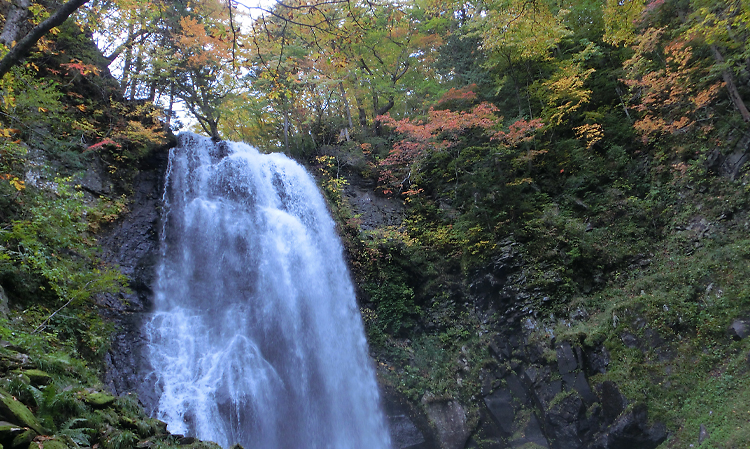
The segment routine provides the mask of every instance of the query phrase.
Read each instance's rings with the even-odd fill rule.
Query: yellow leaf
[[[13,179],[9,181],[12,186],[18,191],[25,189],[25,182],[14,177]]]
[[[48,109],[43,107],[38,107],[38,111],[41,112],[45,113],[48,112]]]

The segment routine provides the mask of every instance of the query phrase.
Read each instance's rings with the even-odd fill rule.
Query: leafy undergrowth
[[[663,447],[676,448],[697,447],[701,424],[708,432],[701,447],[732,448],[750,446],[747,424],[750,414],[750,342],[730,333],[729,328],[733,323],[750,317],[750,241],[747,237],[748,226],[747,177],[732,181],[703,173],[679,180],[660,192],[660,205],[654,208],[653,221],[658,223],[659,232],[646,235],[637,251],[645,254],[625,270],[614,270],[603,288],[590,294],[579,293],[556,309],[564,317],[575,311],[584,311],[585,321],[561,320],[555,330],[558,337],[589,346],[603,342],[612,356],[607,373],[590,379],[593,384],[606,380],[614,380],[629,400],[648,404],[651,418],[666,423],[672,434]],[[629,226],[626,220],[610,223],[615,237]]]
[[[747,427],[750,411],[750,341],[731,337],[728,329],[735,320],[749,318],[750,312],[750,242],[747,238],[747,213],[743,212],[730,220],[680,227],[654,249],[649,267],[634,271],[625,279],[613,282],[595,295],[577,297],[569,307],[583,309],[590,315],[586,321],[578,323],[565,322],[557,327],[559,337],[590,345],[603,342],[612,356],[608,372],[591,378],[592,383],[614,380],[630,401],[648,403],[652,419],[665,422],[673,433],[664,446],[677,448],[697,446],[699,429],[703,424],[708,434],[701,447],[733,448],[750,446],[750,434]]]
[[[0,442],[5,447],[26,449],[30,443],[35,447],[57,449],[87,447],[100,447],[106,449],[151,448],[190,447],[197,449],[219,448],[214,444],[181,440],[182,436],[173,436],[167,432],[165,423],[147,416],[134,396],[112,397],[100,382],[97,367],[78,355],[74,346],[61,335],[60,322],[72,320],[70,316],[56,320],[49,320],[44,327],[35,327],[44,317],[41,309],[28,309],[23,313],[0,320],[0,391],[4,404],[11,402],[12,406],[2,405],[2,419],[11,425],[0,425]],[[89,324],[94,328],[103,324],[98,317],[92,317]],[[23,409],[33,412],[33,416],[24,415]]]
[[[114,267],[101,260],[96,235],[129,210],[127,194],[141,158],[167,140],[160,113],[151,103],[124,101],[117,82],[104,70],[106,63],[89,39],[74,23],[66,23],[47,43],[51,54],[32,56],[29,63],[14,68],[0,82],[4,101],[0,107],[0,318],[0,440],[2,447],[16,449],[58,449],[86,447],[122,449],[177,446],[179,437],[168,435],[165,424],[146,416],[134,396],[112,397],[100,380],[104,355],[108,351],[114,326],[101,318],[96,299],[101,294],[116,294],[126,289],[127,279]]]

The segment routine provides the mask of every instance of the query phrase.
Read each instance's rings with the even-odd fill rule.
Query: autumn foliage
[[[419,194],[420,190],[410,188],[412,172],[419,169],[419,162],[431,152],[445,151],[460,144],[463,135],[473,130],[480,130],[483,136],[491,141],[503,146],[515,146],[532,138],[534,132],[543,126],[540,119],[516,121],[509,126],[507,131],[497,129],[502,123],[498,108],[489,102],[481,102],[467,111],[458,111],[430,108],[426,118],[417,120],[407,119],[395,120],[389,115],[381,116],[380,120],[404,137],[394,144],[387,157],[379,162],[380,170],[379,182],[384,193],[389,194],[396,192],[408,196]],[[462,101],[470,101],[477,97],[471,90],[459,90],[451,89],[441,101],[440,105]]]
[[[625,62],[624,66],[630,77],[622,81],[630,88],[632,94],[639,99],[633,108],[642,114],[633,126],[646,142],[664,135],[684,134],[697,127],[704,134],[713,128],[714,112],[711,107],[725,83],[710,79],[707,69],[696,60],[693,49],[685,39],[678,39],[668,42],[660,52],[658,48],[658,39],[665,30],[652,28],[646,31],[637,41],[636,52],[633,57]],[[645,66],[648,57],[664,61],[663,66],[653,69]]]

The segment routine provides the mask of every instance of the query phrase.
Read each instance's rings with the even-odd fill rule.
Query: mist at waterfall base
[[[192,436],[228,447],[236,443],[251,448],[390,448],[390,440],[378,396],[378,390],[351,281],[342,254],[342,248],[323,199],[310,175],[298,164],[280,154],[264,155],[243,143],[217,142],[186,132],[179,136],[179,146],[171,150],[164,195],[162,240],[153,313],[144,330],[148,343],[148,358],[153,370],[149,376],[160,396],[156,413],[172,433]]]

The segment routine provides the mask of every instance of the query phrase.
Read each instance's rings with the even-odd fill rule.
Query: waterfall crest
[[[161,258],[157,270],[154,311],[145,328],[152,371],[150,375],[160,395],[156,416],[167,422],[171,432],[213,441],[224,447],[240,442],[245,448],[390,448],[390,440],[379,402],[377,386],[351,281],[342,254],[342,249],[324,201],[313,180],[300,165],[280,154],[264,155],[244,144],[217,142],[185,132],[170,154],[164,198]]]

